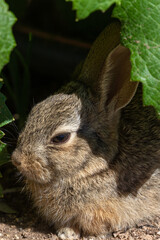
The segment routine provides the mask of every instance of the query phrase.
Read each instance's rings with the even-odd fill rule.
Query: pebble
[[[131,236],[130,235],[128,240],[133,240],[135,239]]]
[[[22,238],[27,238],[27,234],[23,233],[21,234]]]
[[[143,239],[148,240],[153,240],[153,237],[151,235],[147,235],[143,237],[145,238]]]
[[[160,231],[158,231],[157,234],[160,235]]]
[[[0,237],[3,237],[3,235],[4,234],[0,233]]]
[[[48,240],[58,240],[58,237],[55,235],[53,235],[51,239]]]
[[[18,235],[15,235],[14,240],[16,240],[20,239]]]
[[[20,221],[19,218],[16,218],[15,221],[18,222]]]

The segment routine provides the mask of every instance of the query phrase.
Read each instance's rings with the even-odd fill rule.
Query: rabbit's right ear
[[[130,81],[131,68],[130,57],[130,50],[120,45],[120,23],[116,21],[109,25],[99,36],[93,44],[91,49],[85,61],[80,74],[79,80],[85,83],[89,87],[95,102],[96,102],[99,107],[101,111],[105,109],[110,117],[111,116],[120,109],[127,105],[134,95],[138,84],[139,83]]]
[[[112,115],[122,108],[126,106],[131,100],[135,94],[138,84],[138,82],[134,82],[130,80],[131,70],[130,53],[129,49],[124,47],[120,45],[118,45],[108,56],[102,69],[101,73],[99,77],[101,94],[100,95],[100,104],[101,110],[106,109],[108,113],[108,115]]]

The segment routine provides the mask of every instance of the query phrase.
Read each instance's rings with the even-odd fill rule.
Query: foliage
[[[106,10],[114,3],[120,4],[121,0],[65,0],[68,1],[72,1],[73,3],[73,10],[77,10],[77,20],[79,19],[83,19],[89,16],[90,13],[95,11],[98,10],[104,11]]]
[[[3,1],[5,0],[1,0],[0,3],[0,37],[1,35],[0,42],[0,72],[5,64],[9,62],[9,58],[11,51],[16,44],[11,30],[14,23],[15,23],[16,19],[14,15],[9,11],[8,10],[8,5]]]
[[[8,63],[11,51],[16,44],[14,38],[12,34],[12,27],[16,20],[16,19],[13,14],[9,11],[8,10],[8,5],[3,1],[5,0],[1,0],[0,3],[0,52],[0,72],[5,64]],[[13,118],[5,103],[6,98],[5,97],[1,92],[0,94],[0,127],[2,127],[14,120],[13,119]],[[8,161],[7,156],[8,156],[6,148],[6,144],[5,144],[0,140],[0,166],[1,166]],[[0,129],[0,139],[4,136],[4,134]],[[2,196],[2,187],[0,184],[0,196]],[[0,79],[0,88],[2,87],[3,83],[2,84],[2,79]]]
[[[1,75],[2,75],[7,92],[14,108],[18,118],[17,124],[20,129],[23,125],[26,118],[27,111],[29,106],[31,88],[30,90],[30,76],[29,67],[30,53],[31,39],[28,44],[27,53],[27,57],[26,59],[16,47],[11,54],[10,61],[5,69],[5,71],[2,71]]]
[[[1,109],[0,116],[0,127],[2,127],[9,123],[13,120],[13,118],[10,112],[6,106],[5,103],[6,98],[5,97],[1,92],[0,95],[0,111]],[[5,163],[7,162],[7,155],[6,144],[5,144],[0,140],[0,166],[1,166]],[[4,134],[1,130],[0,133],[0,139],[4,136]],[[0,89],[2,86],[2,80],[0,80]]]
[[[82,19],[88,16],[92,12],[96,10],[100,10],[105,11],[112,3],[116,3],[115,7],[113,11],[113,16],[119,18],[122,24],[121,35],[121,40],[122,44],[130,49],[131,53],[132,70],[131,77],[132,81],[141,81],[143,84],[143,99],[144,105],[153,105],[157,111],[160,116],[160,59],[160,39],[159,35],[160,29],[160,19],[159,15],[160,9],[160,4],[159,0],[132,0],[134,1],[128,0],[115,1],[109,0],[69,0],[73,2],[73,9],[77,10],[77,19]]]
[[[125,0],[120,7],[116,7],[114,11],[114,15],[120,19],[122,23],[122,31],[121,35],[123,44],[130,49],[131,53],[132,71],[132,80],[141,81],[143,84],[143,96],[145,105],[153,105],[157,110],[160,115],[160,51],[160,38],[159,34],[160,30],[160,20],[159,16],[160,10],[160,2],[157,0],[145,0],[141,1],[137,0],[135,1]]]

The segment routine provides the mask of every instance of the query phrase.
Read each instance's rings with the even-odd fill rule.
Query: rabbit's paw
[[[65,227],[67,228],[62,228],[58,230],[58,237],[62,240],[78,240],[80,237],[81,236],[72,229],[73,228]]]

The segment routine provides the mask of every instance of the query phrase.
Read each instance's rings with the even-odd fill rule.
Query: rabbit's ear
[[[101,92],[100,105],[102,109],[105,108],[107,109],[109,113],[113,113],[119,110],[124,107],[130,102],[134,95],[136,91],[138,84],[138,82],[134,82],[130,81],[131,70],[130,53],[129,49],[126,48],[120,45],[118,45],[108,56],[102,69],[101,73],[99,77],[99,80],[101,84],[100,89],[101,87]]]
[[[131,68],[130,57],[130,53],[128,49],[120,45],[120,23],[116,21],[110,24],[99,36],[93,44],[91,49],[83,65],[82,70],[79,76],[79,80],[85,83],[90,89],[95,102],[100,103],[100,109],[105,108],[111,115],[115,112],[127,105],[134,95],[137,87],[137,82],[131,82],[130,79]]]
[[[103,67],[105,63],[106,59],[109,54],[115,47],[119,45],[120,41],[120,24],[118,21],[114,21],[114,22],[110,24],[105,28],[94,42],[92,46],[86,59],[85,60],[80,72],[79,79],[77,80],[84,82],[86,86],[88,86],[95,97],[100,97],[100,81],[101,79],[99,78]]]

